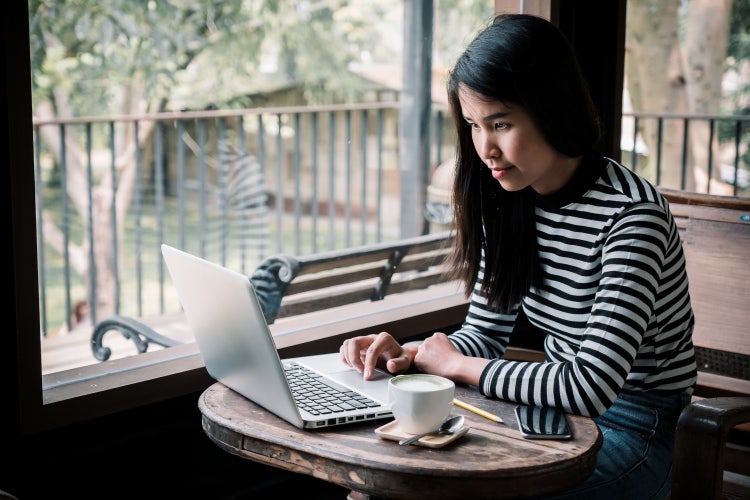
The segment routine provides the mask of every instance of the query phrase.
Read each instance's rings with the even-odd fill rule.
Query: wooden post
[[[417,236],[425,232],[429,221],[423,216],[430,171],[430,126],[431,106],[433,3],[420,0],[404,0],[403,74],[402,72],[403,87],[400,96],[399,127],[399,158],[401,177],[400,189],[401,195],[401,219],[400,234],[401,238]]]

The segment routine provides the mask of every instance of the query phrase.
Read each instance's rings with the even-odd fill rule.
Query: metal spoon
[[[448,435],[452,434],[459,430],[463,426],[464,420],[464,415],[457,415],[447,419],[435,430],[410,437],[399,441],[399,445],[407,445],[413,443],[421,438],[431,434]]]

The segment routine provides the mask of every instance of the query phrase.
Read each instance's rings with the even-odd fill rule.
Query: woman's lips
[[[508,166],[509,167],[494,167],[490,168],[492,176],[492,177],[498,180],[502,179],[508,172],[512,167]]]

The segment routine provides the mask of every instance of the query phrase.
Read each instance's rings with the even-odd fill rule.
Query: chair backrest
[[[718,379],[717,385],[725,385],[724,389],[728,389],[743,381],[750,387],[750,292],[750,198],[725,197],[681,192],[665,191],[672,212],[676,218],[683,243],[690,286],[691,299],[696,319],[696,325],[693,337],[700,374],[714,374],[733,379],[729,385]],[[721,395],[708,393],[704,395]]]
[[[253,274],[252,279],[257,291],[261,297],[269,323],[280,317],[302,314],[355,302],[381,300],[389,294],[428,287],[445,281],[443,264],[455,236],[448,231],[400,240],[319,253],[298,257],[283,254],[270,257],[261,263]]]

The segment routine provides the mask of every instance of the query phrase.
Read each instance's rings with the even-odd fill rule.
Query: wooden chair
[[[750,486],[742,477],[750,476],[750,462],[747,458],[750,452],[749,433],[737,425],[750,422],[750,397],[718,397],[693,401],[682,413],[678,421],[673,462],[673,470],[671,500],[691,499],[710,500],[728,498],[750,498]]]
[[[750,253],[750,199],[710,195],[663,189],[677,220],[686,256],[691,296],[696,317],[696,326],[693,337],[698,365],[698,382],[692,403],[683,411],[678,422],[673,462],[672,499],[701,499],[750,498],[750,380],[750,316],[750,267],[746,264]]]

